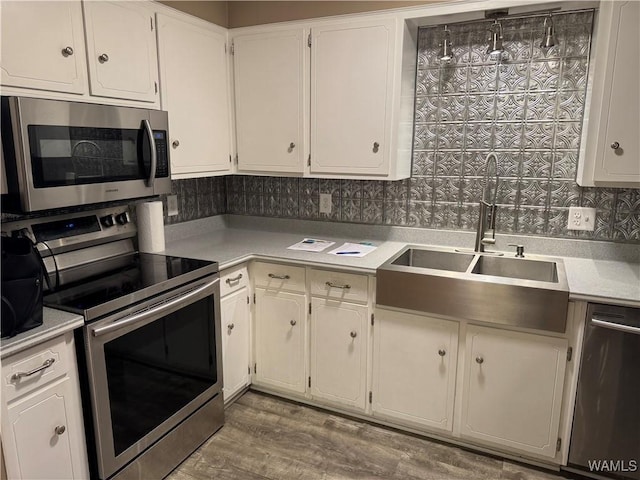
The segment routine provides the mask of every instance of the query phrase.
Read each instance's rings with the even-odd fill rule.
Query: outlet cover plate
[[[332,209],[332,195],[328,193],[321,193],[320,195],[319,212],[320,213],[330,214]]]
[[[596,211],[594,208],[580,207],[570,207],[569,210],[568,222],[567,229],[572,230],[593,231],[595,227]]]
[[[177,216],[179,213],[178,206],[177,195],[168,195],[167,198],[167,216]]]

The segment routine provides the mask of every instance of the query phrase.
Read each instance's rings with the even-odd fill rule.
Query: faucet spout
[[[485,170],[483,180],[484,185],[482,198],[479,205],[480,207],[479,218],[475,246],[475,252],[484,252],[486,244],[495,244],[495,231],[496,213],[497,209],[496,202],[499,179],[497,167],[497,157],[495,152],[490,152],[485,159]],[[491,189],[491,181],[493,181],[493,189]]]

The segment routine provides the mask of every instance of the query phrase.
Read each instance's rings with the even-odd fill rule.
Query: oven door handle
[[[156,174],[157,164],[157,151],[152,129],[149,120],[143,119],[142,121],[150,143],[151,155],[151,163],[149,177],[147,180],[147,187],[153,188]]]
[[[103,327],[94,328],[92,331],[93,337],[98,337],[122,328],[144,321],[150,317],[160,314],[175,307],[179,308],[186,304],[190,303],[191,299],[201,294],[214,286],[220,280],[217,279],[193,290],[186,294],[143,312],[129,316]]]
[[[640,335],[640,328],[629,325],[619,324],[607,320],[610,318],[615,318],[599,314],[592,314],[591,322],[594,326],[611,329],[633,334]]]

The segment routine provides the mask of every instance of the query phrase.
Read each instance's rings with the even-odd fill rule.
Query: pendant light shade
[[[450,32],[445,24],[443,35],[443,39],[440,45],[439,62],[445,64],[449,64],[453,59],[451,38],[450,37]]]
[[[544,20],[544,29],[545,31],[544,36],[539,48],[546,49],[550,48],[556,45],[555,34],[553,20],[550,13]]]
[[[487,49],[487,53],[492,57],[496,57],[499,59],[504,51],[503,44],[503,36],[502,27],[501,23],[494,19],[494,23],[490,26],[491,37],[489,45]]]

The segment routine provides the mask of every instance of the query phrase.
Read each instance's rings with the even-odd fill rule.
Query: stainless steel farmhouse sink
[[[413,246],[409,246],[378,268],[376,284],[376,304],[459,318],[557,332],[565,332],[568,303],[568,287],[562,259],[531,256],[526,258],[504,257],[481,253],[464,253]]]
[[[460,272],[465,272],[474,258],[474,254],[465,254],[446,251],[430,250],[418,248],[407,248],[396,259],[392,261],[392,265],[397,265]]]
[[[558,270],[557,263],[553,261],[532,260],[516,258],[481,255],[477,260],[471,272],[475,274],[490,275],[518,279],[557,283],[558,281]]]

